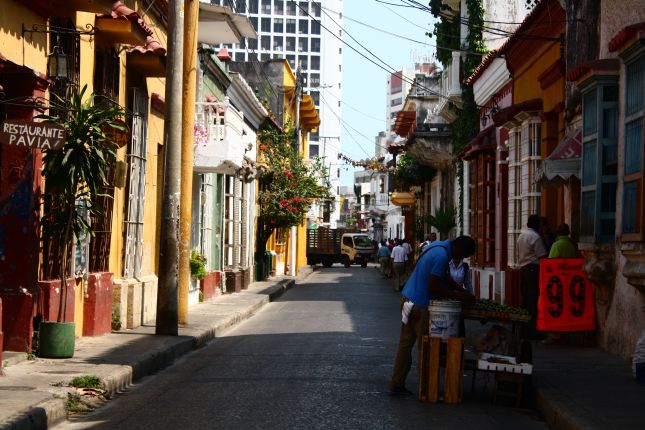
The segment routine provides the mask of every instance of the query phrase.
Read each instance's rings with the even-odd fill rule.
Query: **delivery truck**
[[[359,264],[365,269],[373,253],[373,248],[372,241],[367,234],[355,231],[340,229],[319,228],[307,230],[307,263],[312,266],[320,263],[325,267],[330,267],[335,263],[342,263],[346,268],[353,264]]]

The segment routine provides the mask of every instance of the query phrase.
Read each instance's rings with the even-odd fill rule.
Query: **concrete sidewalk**
[[[534,349],[534,368],[533,383],[535,390],[537,408],[552,429],[560,430],[587,429],[645,429],[645,386],[637,384],[632,375],[630,362],[595,348],[576,347],[563,345],[538,345]]]
[[[70,380],[76,376],[89,375],[97,376],[103,383],[107,398],[143,377],[154,373],[170,365],[178,358],[204,345],[218,336],[226,329],[250,317],[266,304],[279,296],[295,284],[295,278],[279,277],[269,281],[252,283],[248,289],[240,293],[220,296],[211,301],[190,307],[188,324],[180,328],[178,336],[154,336],[154,326],[146,326],[136,329],[117,332],[102,336],[77,339],[74,358],[58,360],[46,359],[26,360],[26,354],[22,354],[22,361],[15,353],[4,370],[5,376],[0,378],[0,430],[44,429],[50,428],[67,417],[67,394],[76,390],[67,386]],[[312,272],[301,273],[300,280]]]

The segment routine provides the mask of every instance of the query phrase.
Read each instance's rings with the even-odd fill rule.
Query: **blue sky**
[[[344,41],[373,58],[349,37],[349,33],[362,44],[395,70],[411,66],[425,56],[434,59],[435,48],[396,37],[355,22],[356,21],[421,42],[433,43],[435,42],[424,34],[432,29],[431,21],[432,17],[429,13],[414,9],[385,5],[374,0],[345,0],[343,13]],[[363,58],[345,44],[343,48],[342,115],[344,126],[341,133],[342,153],[353,159],[363,159],[374,155],[374,137],[385,128],[385,97],[386,81],[388,73]],[[341,165],[341,185],[353,185],[353,170],[351,166]]]

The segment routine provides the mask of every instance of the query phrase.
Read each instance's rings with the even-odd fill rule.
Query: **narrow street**
[[[241,324],[207,346],[189,355],[164,371],[145,379],[92,414],[77,417],[56,427],[60,429],[207,429],[211,428],[306,429],[318,428],[377,429],[431,428],[478,429],[543,429],[547,426],[537,419],[534,412],[493,405],[489,394],[482,394],[484,382],[478,380],[478,396],[470,394],[468,379],[464,383],[464,402],[458,405],[430,404],[421,403],[414,397],[390,397],[385,393],[390,375],[399,328],[398,296],[388,281],[382,279],[374,266],[363,269],[355,265],[348,269],[336,265],[329,269],[318,268],[312,275],[246,322]],[[416,390],[416,365],[408,378],[408,388]]]

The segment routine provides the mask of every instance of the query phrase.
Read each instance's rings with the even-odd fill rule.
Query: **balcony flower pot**
[[[38,356],[45,358],[70,358],[74,356],[75,340],[75,322],[53,322],[47,321],[40,323],[39,330]]]

